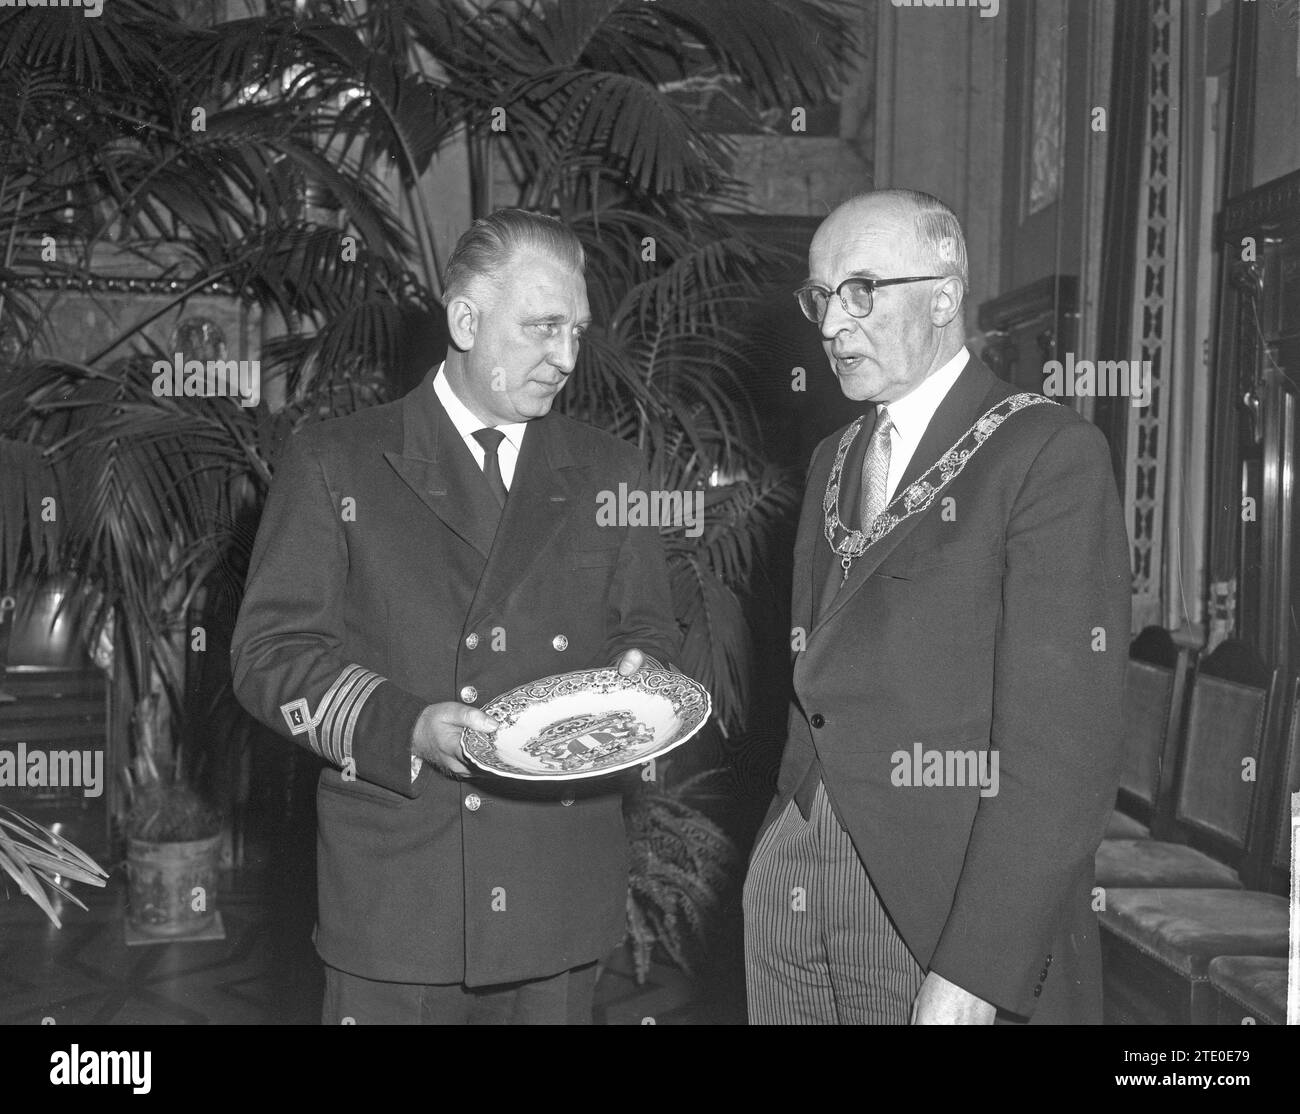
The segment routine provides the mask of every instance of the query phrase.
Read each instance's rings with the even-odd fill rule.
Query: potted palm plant
[[[198,717],[191,681],[212,596],[225,586],[241,520],[255,514],[270,478],[276,448],[295,424],[375,399],[364,367],[393,353],[396,314],[423,300],[392,262],[405,241],[387,199],[355,158],[333,151],[304,108],[318,93],[279,96],[289,58],[248,57],[232,88],[221,42],[184,22],[163,0],[111,7],[93,24],[53,14],[48,22],[0,12],[4,64],[0,74],[0,452],[6,478],[0,506],[0,585],[53,574],[72,575],[83,588],[74,617],[83,642],[109,674],[116,707],[109,752],[118,757],[114,813],[126,842],[132,919],[143,932],[167,934],[199,930],[215,908],[215,856],[228,799],[216,808],[202,799],[208,755],[195,745]],[[242,407],[225,398],[165,397],[154,391],[154,361],[171,358],[183,329],[176,324],[197,295],[224,294],[289,324],[289,335],[263,351],[264,379],[288,378],[289,405]],[[71,358],[57,324],[70,297],[100,309],[116,292],[149,294],[146,312],[106,313],[81,359]],[[304,203],[310,185],[327,191],[364,247],[351,253],[331,210],[310,219]],[[319,358],[340,374],[297,392],[306,365]],[[193,127],[195,106],[208,113],[204,127]]]
[[[129,901],[131,924],[145,935],[171,937],[203,934],[215,917],[221,838],[221,814],[185,784],[168,786],[156,783],[136,791],[127,820]]]
[[[24,454],[8,453],[27,460],[21,483],[40,492],[58,511],[48,531],[34,529],[18,548],[17,568],[31,572],[73,570],[84,591],[68,603],[83,643],[95,647],[95,661],[110,674],[110,690],[131,707],[129,765],[123,774],[131,807],[122,820],[127,849],[131,921],[139,931],[154,935],[179,935],[203,929],[213,913],[222,816],[199,800],[191,785],[179,723],[184,705],[185,649],[183,621],[211,563],[195,557],[196,540],[184,532],[199,530],[206,505],[198,487],[177,495],[175,472],[156,467],[157,440],[141,451],[123,444],[125,429],[147,402],[127,372],[112,374],[44,367],[12,370],[5,385],[20,420]],[[196,467],[200,457],[188,452],[172,467]],[[32,526],[20,505],[15,522]],[[173,508],[188,504],[189,514],[178,518]]]
[[[562,402],[574,414],[638,443],[652,462],[654,484],[705,491],[706,523],[701,537],[667,529],[675,600],[686,639],[681,667],[713,690],[718,733],[740,738],[745,724],[748,630],[742,597],[772,525],[791,510],[795,486],[745,447],[752,424],[729,319],[756,290],[773,253],[733,231],[718,212],[740,205],[724,140],[707,132],[682,90],[743,83],[763,110],[817,96],[835,81],[848,35],[843,11],[824,0],[756,0],[739,20],[724,6],[688,3],[469,5],[450,0],[340,7],[326,3],[209,28],[188,28],[162,0],[106,7],[102,20],[40,24],[0,14],[6,39],[0,94],[0,329],[9,339],[11,373],[0,376],[0,436],[21,447],[30,468],[55,467],[63,511],[57,524],[39,519],[38,504],[0,508],[0,560],[71,554],[98,589],[91,632],[109,631],[131,707],[156,695],[135,734],[134,792],[202,773],[185,755],[195,716],[185,703],[191,628],[245,554],[281,441],[295,427],[390,394],[403,312],[433,316],[446,249],[430,211],[426,175],[436,154],[467,149],[471,216],[493,207],[493,181],[514,181],[513,203],[560,213],[587,246],[594,314],[604,327],[584,347],[580,372]],[[638,940],[686,956],[662,934],[706,915],[721,882],[712,864],[735,860],[724,838],[669,779],[630,803],[633,833],[651,852],[638,857],[629,922]],[[168,348],[157,331],[200,291],[227,290],[286,328],[262,344],[263,400],[257,407],[151,396],[143,366]],[[162,304],[105,340],[81,363],[43,358],[59,283],[93,285],[111,255],[167,261]],[[672,895],[657,883],[663,862],[688,863],[708,882]],[[67,247],[57,268],[40,262],[43,237]]]

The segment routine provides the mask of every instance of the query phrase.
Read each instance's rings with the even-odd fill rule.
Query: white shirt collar
[[[445,361],[439,367],[433,382],[435,394],[446,410],[454,426],[468,445],[475,432],[485,428],[484,424],[457,396],[445,375]],[[496,426],[517,452],[521,449],[523,437],[526,431],[527,421]]]
[[[890,441],[891,451],[886,492],[887,498],[892,499],[934,414],[968,362],[970,354],[964,346],[953,358],[924,380],[907,395],[884,408],[893,422]]]
[[[964,345],[956,355],[902,398],[887,404],[885,408],[893,422],[895,434],[914,449],[919,442],[935,412],[971,357],[969,351]]]

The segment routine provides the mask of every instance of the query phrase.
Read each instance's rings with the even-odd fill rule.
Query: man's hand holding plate
[[[489,736],[498,729],[498,722],[478,708],[459,702],[434,703],[425,708],[416,723],[412,733],[411,753],[422,760],[431,763],[442,773],[451,777],[467,776],[471,772],[463,761],[462,732],[466,726]]]

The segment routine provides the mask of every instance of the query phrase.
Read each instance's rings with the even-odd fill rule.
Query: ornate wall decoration
[[[1033,7],[1034,25],[1030,158],[1027,213],[1031,216],[1055,203],[1060,197],[1062,153],[1064,142],[1064,89],[1067,12],[1065,0],[1037,0]]]
[[[1163,622],[1164,532],[1167,451],[1165,432],[1171,383],[1170,358],[1175,349],[1172,336],[1179,180],[1179,43],[1181,7],[1168,0],[1152,0],[1150,5],[1151,45],[1148,61],[1148,105],[1144,143],[1145,161],[1138,186],[1142,200],[1138,230],[1137,276],[1131,335],[1135,338],[1140,360],[1149,368],[1150,382],[1147,405],[1128,407],[1126,505],[1133,556],[1133,629]]]

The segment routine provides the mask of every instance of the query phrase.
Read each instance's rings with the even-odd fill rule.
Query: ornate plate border
[[[462,749],[472,764],[485,772],[512,779],[543,782],[577,780],[600,776],[641,765],[666,753],[687,741],[703,727],[711,713],[711,697],[707,690],[684,674],[662,669],[644,668],[628,677],[619,676],[616,668],[608,667],[549,676],[517,687],[491,700],[482,709],[505,726],[513,725],[524,711],[540,701],[593,689],[603,693],[631,689],[666,697],[682,722],[682,728],[675,737],[651,751],[630,759],[615,759],[588,770],[565,773],[538,773],[521,769],[499,755],[491,738],[469,728],[462,730]]]

